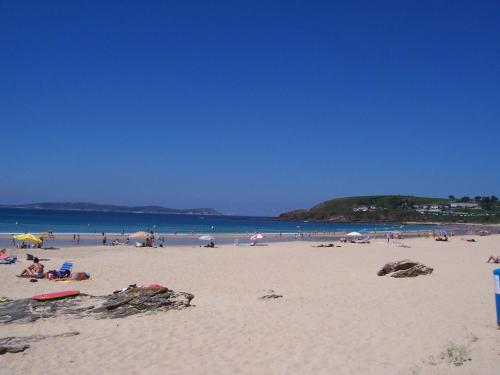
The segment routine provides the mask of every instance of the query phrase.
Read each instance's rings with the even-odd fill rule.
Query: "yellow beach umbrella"
[[[131,235],[130,234],[130,238],[147,238],[149,235],[149,233],[142,231],[138,231],[140,232],[136,232]]]
[[[35,236],[32,234],[21,234],[17,235],[14,235],[13,238],[17,240],[22,241],[28,242],[36,244],[40,244],[43,242],[40,238]]]

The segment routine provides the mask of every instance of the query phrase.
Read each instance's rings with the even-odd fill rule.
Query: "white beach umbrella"
[[[130,235],[129,238],[145,238],[149,237],[150,233],[149,233],[142,231],[138,231],[140,232],[136,232]]]
[[[255,241],[259,239],[263,239],[264,237],[261,233],[257,233],[253,235],[250,238],[250,240]]]
[[[352,237],[359,237],[363,235],[358,232],[351,232],[347,234],[347,236]]]
[[[209,235],[203,235],[199,237],[199,240],[204,241],[213,241],[215,238]]]

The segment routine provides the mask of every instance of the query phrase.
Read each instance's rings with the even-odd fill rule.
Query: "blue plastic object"
[[[67,271],[71,271],[72,267],[73,267],[73,263],[71,261],[68,261],[64,262],[59,271],[60,272]]]
[[[497,322],[498,327],[500,328],[500,269],[495,269],[493,272],[494,275],[495,287],[496,308]]]

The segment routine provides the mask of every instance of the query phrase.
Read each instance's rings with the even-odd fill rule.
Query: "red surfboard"
[[[44,294],[38,295],[33,296],[32,299],[35,300],[42,301],[58,299],[73,296],[79,295],[81,291],[75,290],[66,290],[68,291],[63,291]]]
[[[164,287],[158,284],[151,284],[147,285],[141,286],[138,288],[145,289],[157,289],[164,288]]]

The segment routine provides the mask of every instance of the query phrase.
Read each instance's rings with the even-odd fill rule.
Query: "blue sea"
[[[211,233],[215,234],[226,233],[252,233],[256,232],[289,234],[300,232],[304,233],[319,232],[348,232],[352,231],[363,232],[377,231],[434,229],[434,226],[424,225],[411,225],[340,223],[316,222],[296,222],[284,221],[271,217],[215,216],[181,215],[130,213],[75,211],[68,211],[0,208],[0,233],[6,234],[23,233],[40,233],[50,231],[56,234],[91,234],[104,232],[109,234],[130,233],[141,230],[148,231],[152,230],[157,233],[200,234]]]

